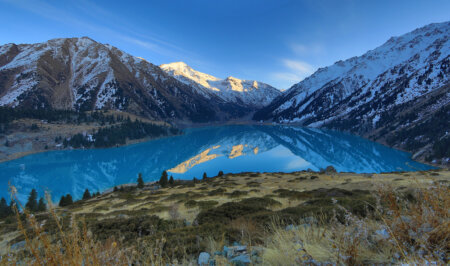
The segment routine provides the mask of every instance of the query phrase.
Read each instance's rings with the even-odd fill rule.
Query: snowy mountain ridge
[[[176,63],[164,64],[160,66],[162,69],[180,81],[195,87],[201,93],[205,95],[209,95],[212,93],[216,95],[224,100],[251,106],[256,107],[262,107],[270,103],[277,96],[281,95],[280,91],[269,85],[264,83],[252,80],[243,80],[229,76],[225,79],[220,79],[211,75],[200,72],[193,69],[184,62],[174,62]]]
[[[299,115],[310,103],[304,101],[307,97],[316,92],[339,84],[338,94],[336,98],[331,97],[329,102],[333,105],[338,104],[340,100],[353,93],[358,89],[363,88],[362,93],[367,92],[371,88],[377,87],[376,78],[389,69],[402,64],[407,64],[415,70],[426,67],[434,62],[440,62],[449,56],[450,44],[448,40],[450,33],[449,21],[445,23],[433,24],[415,30],[399,37],[393,37],[381,46],[358,57],[353,57],[344,61],[339,61],[330,67],[321,68],[312,75],[301,82],[296,84],[283,94],[283,103],[279,105],[272,111],[272,115],[281,121],[292,122],[299,122],[305,118]],[[294,108],[299,116],[293,117],[286,117],[281,114],[289,108]],[[417,89],[412,88],[411,95],[405,95],[407,98],[400,97],[397,101],[408,101],[415,94],[422,94],[417,92]],[[441,86],[443,82],[436,84],[433,87]],[[437,49],[440,53],[436,54]]]
[[[320,69],[309,77],[293,86],[270,104],[254,114],[254,120],[266,120],[284,123],[295,123],[312,127],[323,127],[352,132],[393,146],[411,151],[423,157],[434,145],[439,146],[444,145],[442,141],[447,141],[450,127],[450,114],[448,104],[450,95],[448,91],[450,68],[450,21],[428,25],[398,37],[391,38],[383,45],[360,56],[337,62],[331,66]],[[437,127],[430,124],[438,121],[444,126]],[[413,130],[421,124],[422,131]]]
[[[246,115],[250,108],[241,104],[226,101],[214,94],[201,93],[197,88],[179,81],[166,73],[158,67],[141,58],[135,57],[107,44],[101,44],[87,37],[54,39],[43,43],[27,44],[8,44],[0,46],[0,106],[64,109],[83,111],[101,109],[110,109],[126,111],[155,120],[167,120],[187,122],[201,122],[227,120]]]

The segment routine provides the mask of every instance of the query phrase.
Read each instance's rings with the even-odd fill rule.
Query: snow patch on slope
[[[251,80],[243,80],[232,77],[229,77],[225,79],[220,79],[211,75],[200,72],[193,69],[183,62],[174,62],[176,63],[164,64],[159,67],[183,83],[196,87],[198,93],[205,95],[213,93],[221,98],[225,101],[229,101],[237,103],[243,103],[252,106],[263,106],[268,104],[277,96],[281,94],[280,91],[267,84]]]

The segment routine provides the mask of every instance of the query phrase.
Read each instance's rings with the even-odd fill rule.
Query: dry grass
[[[450,190],[444,181],[449,179],[450,172],[441,170],[437,176],[430,172],[422,172],[403,174],[381,174],[370,177],[353,174],[337,174],[333,177],[315,172],[317,179],[299,179],[299,177],[310,177],[311,173],[300,173],[284,174],[284,178],[278,178],[279,174],[262,174],[252,179],[260,183],[259,192],[251,192],[252,187],[247,187],[247,175],[229,175],[225,178],[215,178],[194,187],[182,186],[161,189],[157,194],[145,191],[119,192],[106,194],[97,199],[85,201],[63,212],[71,214],[70,224],[62,224],[61,209],[55,208],[49,200],[49,215],[57,228],[55,235],[44,233],[45,223],[26,211],[19,213],[16,207],[16,217],[19,230],[26,240],[26,248],[22,251],[11,252],[2,258],[1,265],[29,264],[34,265],[123,265],[164,265],[168,263],[176,265],[194,264],[199,253],[188,253],[188,246],[170,246],[185,255],[177,260],[165,253],[172,241],[193,236],[193,244],[203,243],[204,250],[211,254],[232,243],[225,234],[221,236],[203,235],[195,228],[205,228],[194,225],[173,228],[175,233],[161,234],[154,238],[138,239],[131,243],[123,243],[120,238],[99,241],[89,230],[81,217],[90,213],[96,208],[109,207],[95,218],[99,221],[115,216],[122,211],[130,215],[155,215],[170,221],[195,220],[200,208],[186,208],[184,204],[185,199],[178,195],[188,193],[200,198],[199,202],[214,200],[218,202],[212,209],[228,202],[240,202],[255,196],[262,200],[265,196],[280,202],[267,208],[274,211],[304,203],[309,199],[281,197],[274,190],[287,189],[299,192],[307,192],[325,186],[349,190],[363,187],[375,196],[376,201],[370,203],[371,210],[367,216],[358,216],[342,207],[344,201],[332,201],[336,208],[334,215],[318,215],[295,222],[288,231],[284,222],[274,220],[270,226],[262,228],[252,216],[237,217],[225,225],[234,233],[240,243],[253,247],[263,248],[262,259],[265,265],[333,264],[346,265],[405,263],[420,265],[427,263],[447,265],[450,251]],[[223,193],[207,194],[220,188],[219,184],[234,184],[227,192],[237,190],[250,192],[241,198],[234,199]],[[131,212],[143,207],[149,208],[141,213]],[[225,265],[225,261],[221,258],[217,260],[218,265]],[[117,208],[110,206],[120,204]],[[299,182],[288,182],[293,179]]]
[[[0,265],[91,265],[95,266],[106,265],[153,265],[157,266],[170,264],[175,265],[183,265],[192,264],[192,261],[184,260],[180,262],[171,260],[166,258],[162,255],[165,238],[151,243],[141,241],[140,245],[129,247],[122,246],[113,237],[103,242],[97,240],[87,228],[83,220],[78,220],[72,215],[68,229],[63,229],[62,219],[57,213],[56,207],[52,204],[50,196],[47,195],[48,206],[50,215],[56,224],[58,230],[54,236],[44,232],[45,222],[38,222],[35,216],[27,211],[16,198],[16,189],[11,186],[11,191],[12,197],[19,206],[15,205],[13,206],[19,231],[25,239],[25,249],[18,251],[9,253],[0,258]]]
[[[20,203],[16,197],[16,190],[12,186],[11,191],[12,197],[15,201],[14,209],[19,230],[25,238],[26,245],[26,249],[20,252],[8,254],[2,258],[1,264],[6,265],[26,264],[29,265],[127,265],[131,262],[128,250],[119,248],[117,242],[111,239],[103,243],[97,242],[82,221],[77,221],[73,216],[68,230],[63,230],[62,220],[57,214],[49,196],[47,196],[49,211],[58,229],[58,235],[50,235],[44,232],[45,222],[39,223],[34,215],[29,213]],[[24,211],[19,212],[19,208]]]
[[[351,265],[398,263],[408,263],[412,265],[423,265],[428,264],[447,265],[450,251],[450,221],[449,217],[450,203],[450,190],[448,186],[437,185],[426,188],[416,189],[413,193],[414,199],[409,199],[404,195],[387,187],[380,187],[379,192],[379,203],[374,214],[365,218],[358,217],[345,210],[345,218],[343,222],[334,217],[330,223],[305,223],[289,231],[275,222],[272,226],[273,235],[267,239],[265,244],[267,248],[262,260],[268,265],[290,265],[323,263]]]

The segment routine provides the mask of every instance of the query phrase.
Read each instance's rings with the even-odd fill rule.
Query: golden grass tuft
[[[14,253],[10,253],[3,257],[0,263],[3,265],[14,265],[18,264],[37,265],[126,265],[130,263],[129,251],[126,249],[121,249],[118,244],[114,239],[110,239],[104,243],[97,242],[92,235],[87,229],[83,221],[77,221],[73,215],[68,230],[63,230],[62,220],[57,214],[49,196],[46,196],[47,199],[49,212],[57,227],[57,235],[50,235],[44,232],[45,222],[39,223],[34,215],[24,208],[16,197],[16,189],[11,186],[11,194],[12,198],[15,202],[14,209],[19,230],[25,239],[26,245],[26,250]]]
[[[266,251],[263,255],[263,262],[268,265],[291,265],[325,263],[341,265],[353,265],[393,263],[408,263],[414,265],[432,264],[443,265],[448,264],[448,254],[450,254],[450,188],[442,185],[437,185],[426,188],[418,188],[409,196],[384,186],[378,190],[378,205],[375,212],[364,218],[356,216],[341,207],[344,213],[344,221],[336,215],[326,223],[321,223],[319,218],[319,223],[303,223],[299,226],[294,226],[289,230],[277,223],[272,224],[272,235],[265,240]]]

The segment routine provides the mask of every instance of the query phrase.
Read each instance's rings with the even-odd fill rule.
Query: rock
[[[375,232],[378,237],[382,239],[388,239],[390,236],[389,232],[385,229],[380,229],[382,230],[376,230]]]
[[[309,217],[304,218],[305,223],[310,224],[317,224],[318,222],[316,218],[311,216]]]
[[[229,247],[225,246],[223,248],[222,256],[226,257],[228,253],[228,248]]]
[[[285,231],[290,231],[298,228],[292,224],[290,224],[285,227]]]
[[[255,246],[253,248],[252,246],[251,256],[258,256],[262,254],[263,254],[264,250],[264,248],[263,247]]]
[[[236,252],[243,252],[247,250],[247,246],[246,246],[240,245],[242,246],[236,246],[234,247]]]
[[[198,265],[203,266],[208,266],[209,264],[209,262],[210,254],[206,252],[202,252],[199,254],[198,261]]]
[[[229,259],[230,259],[239,255],[243,253],[246,253],[247,249],[247,246],[241,245],[237,246],[234,246],[230,247],[224,246],[224,256],[225,256]]]
[[[21,241],[16,243],[12,245],[11,245],[10,249],[12,250],[10,251],[17,251],[23,249],[25,247],[26,243],[25,241]]]
[[[412,221],[411,217],[403,215],[400,217],[402,222],[408,224],[410,224]]]
[[[119,214],[118,213],[117,218],[123,219],[127,219],[129,216],[125,214]]]
[[[306,230],[306,229],[310,229],[312,227],[310,226],[312,225],[308,224],[304,223],[306,224],[302,224],[297,227],[302,228]]]
[[[256,246],[251,248],[251,259],[252,263],[257,265],[262,264],[262,260],[261,256],[262,256],[264,252],[264,249],[265,248]]]
[[[239,255],[231,259],[230,262],[235,265],[239,266],[243,265],[247,265],[251,263],[251,262],[250,258],[248,254],[241,254],[243,255]]]

